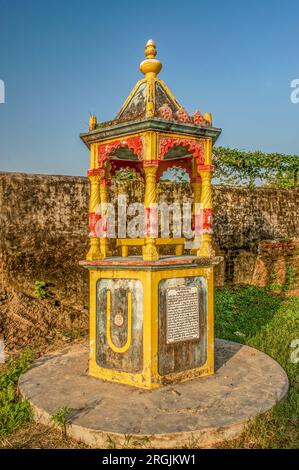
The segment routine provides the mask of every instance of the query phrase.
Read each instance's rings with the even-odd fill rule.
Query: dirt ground
[[[66,344],[80,342],[87,334],[88,311],[77,311],[71,308],[59,305],[51,299],[38,300],[19,292],[0,292],[0,337],[5,338],[5,349],[6,361],[10,358],[17,358],[24,347],[29,347],[35,358],[43,354],[64,348]],[[0,438],[0,448],[87,448],[84,444],[63,436],[61,430],[53,427],[49,427],[32,422],[5,438]],[[4,369],[5,365],[0,365],[0,372]]]
[[[0,335],[5,339],[5,353],[12,357],[17,354],[26,347],[31,348],[35,355],[38,356],[46,352],[64,347],[66,343],[78,340],[87,334],[88,330],[88,310],[78,310],[65,306],[60,305],[57,301],[50,299],[45,299],[41,300],[30,297],[20,292],[10,291],[0,293]]]
[[[52,428],[32,422],[25,427],[15,432],[7,438],[0,438],[0,448],[29,449],[49,449],[60,448],[64,449],[69,448],[73,449],[88,448],[85,444],[79,442],[67,437],[64,437],[60,430]]]

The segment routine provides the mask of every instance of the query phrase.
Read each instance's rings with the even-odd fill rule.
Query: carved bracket
[[[99,178],[103,178],[105,174],[104,170],[102,169],[97,168],[95,169],[89,169],[87,173],[88,176],[98,176]]]
[[[141,137],[137,136],[133,136],[135,137],[130,137],[126,139],[118,140],[111,142],[107,144],[100,144],[98,148],[98,154],[99,168],[103,168],[106,161],[109,156],[114,153],[117,149],[121,147],[131,149],[137,157],[139,161],[143,161],[143,145]]]
[[[192,154],[196,161],[197,165],[204,165],[204,153],[203,142],[192,139],[184,138],[163,137],[159,139],[159,160],[163,160],[165,155],[167,154],[170,149],[176,146],[184,147]]]
[[[202,171],[211,172],[211,173],[214,172],[215,168],[214,165],[199,165],[197,169],[198,169],[198,172]]]

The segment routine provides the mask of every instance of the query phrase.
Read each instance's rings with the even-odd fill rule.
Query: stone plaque
[[[166,343],[168,344],[195,339],[199,339],[199,296],[198,287],[194,286],[185,286],[170,288],[167,290],[166,299],[167,334]]]

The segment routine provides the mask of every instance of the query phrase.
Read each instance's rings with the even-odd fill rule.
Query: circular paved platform
[[[236,437],[251,418],[270,409],[286,395],[288,388],[288,380],[284,371],[273,359],[261,352],[249,347],[227,341],[216,340],[216,372],[214,376],[201,378],[151,391],[138,389],[133,387],[106,382],[87,375],[88,357],[88,347],[83,345],[72,346],[64,350],[41,358],[34,363],[32,368],[21,377],[19,384],[22,395],[28,398],[34,410],[36,420],[49,425],[51,414],[59,408],[66,406],[72,408],[71,423],[67,434],[94,447],[104,448],[112,441],[118,447],[129,446],[134,441],[136,447],[176,448],[186,445],[190,447],[210,447],[223,440]]]

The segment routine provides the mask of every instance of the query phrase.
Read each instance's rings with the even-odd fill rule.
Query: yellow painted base
[[[128,265],[115,267],[89,266],[90,274],[90,343],[89,374],[94,377],[110,381],[148,389],[158,388],[164,385],[183,381],[209,375],[214,373],[214,299],[213,266],[197,266],[193,264],[189,267],[178,264],[174,267],[166,265],[156,270],[152,267],[143,266],[142,269]],[[159,282],[164,279],[193,277],[202,276],[207,279],[207,304],[206,308],[207,316],[207,329],[206,362],[201,367],[177,372],[162,376],[158,373],[158,324],[158,290]],[[96,340],[97,303],[96,299],[97,293],[97,282],[102,279],[131,279],[141,281],[143,288],[143,365],[141,373],[132,373],[100,367],[96,359]],[[111,349],[117,352],[110,342]],[[125,345],[127,350],[130,345]],[[122,350],[117,353],[122,354]]]

